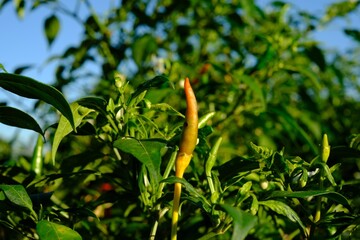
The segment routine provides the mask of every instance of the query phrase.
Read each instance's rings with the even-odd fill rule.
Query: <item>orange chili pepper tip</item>
[[[186,78],[185,81],[184,88],[187,106],[187,107],[185,115],[185,122],[179,149],[180,154],[182,152],[187,154],[188,155],[192,155],[192,153],[195,148],[197,140],[198,134],[198,116],[197,103],[195,95],[193,90],[190,84],[189,78]]]

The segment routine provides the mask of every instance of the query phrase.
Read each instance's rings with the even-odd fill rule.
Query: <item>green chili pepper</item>
[[[327,134],[324,134],[322,144],[322,151],[321,158],[322,156],[322,161],[326,163],[330,155],[330,146],[328,142],[328,139]]]
[[[31,164],[31,169],[36,175],[40,175],[42,171],[43,165],[43,159],[42,155],[43,147],[44,143],[41,135],[39,135],[37,141],[36,145],[34,149]]]
[[[191,86],[188,77],[185,80],[184,88],[186,100],[187,107],[185,115],[185,121],[182,134],[181,140],[179,146],[179,151],[176,159],[175,166],[175,174],[177,178],[182,178],[184,173],[190,162],[194,150],[197,142],[198,132],[198,116],[197,103],[195,95]],[[175,183],[174,189],[173,210],[172,217],[171,240],[177,240],[177,226],[178,220],[180,199],[181,193],[181,183]]]

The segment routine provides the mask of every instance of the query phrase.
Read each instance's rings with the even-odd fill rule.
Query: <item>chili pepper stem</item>
[[[177,228],[179,213],[180,198],[181,194],[181,189],[182,187],[180,183],[175,183],[174,188],[174,195],[173,206],[172,221],[171,236],[171,240],[176,240],[177,238]]]

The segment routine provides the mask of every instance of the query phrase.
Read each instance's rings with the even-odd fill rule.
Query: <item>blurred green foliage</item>
[[[44,22],[44,32],[50,47],[62,26],[62,17],[71,17],[84,28],[81,42],[64,50],[62,55],[48,58],[57,64],[54,87],[61,91],[67,86],[94,78],[98,79],[91,94],[99,97],[85,97],[66,107],[58,124],[50,126],[46,136],[56,147],[43,156],[42,174],[36,175],[31,168],[31,156],[21,156],[14,162],[7,144],[1,143],[1,177],[4,184],[0,197],[1,202],[13,207],[14,202],[7,197],[8,185],[23,184],[30,195],[48,192],[54,191],[51,204],[27,205],[30,215],[23,209],[11,211],[9,207],[0,208],[11,220],[0,218],[3,225],[32,239],[37,219],[37,232],[44,226],[60,223],[76,230],[86,239],[145,239],[158,223],[157,235],[160,240],[169,236],[169,218],[167,211],[171,204],[171,184],[179,180],[163,175],[169,159],[176,151],[185,106],[180,82],[186,75],[190,78],[199,103],[199,117],[215,112],[200,130],[196,155],[183,183],[189,193],[182,199],[187,201],[181,217],[179,237],[191,239],[217,237],[216,239],[229,239],[245,229],[255,239],[303,239],[307,236],[334,238],[358,236],[356,229],[359,216],[359,123],[360,115],[359,46],[355,46],[346,53],[330,51],[315,41],[312,34],[320,28],[325,27],[335,18],[343,18],[358,10],[360,1],[341,1],[327,6],[323,17],[299,11],[284,1],[270,1],[266,9],[253,0],[213,1],[138,1],[124,0],[117,3],[103,15],[98,14],[89,1],[78,1],[78,5],[86,8],[88,15],[84,20],[79,15],[79,8],[67,9],[61,0],[43,1],[15,1],[15,10],[26,22],[26,9],[48,8],[55,10]],[[332,147],[329,160],[325,163],[321,161],[321,142],[325,132]],[[359,44],[359,29],[344,28],[344,33]],[[253,220],[247,213],[257,216],[257,226],[241,226],[241,218]],[[58,101],[47,95],[48,102],[56,108]],[[213,143],[216,147],[216,163],[211,150]],[[71,124],[65,119],[70,119],[70,108],[75,119]],[[314,220],[319,211],[318,205],[322,208],[319,221]],[[3,10],[10,1],[3,0],[0,5]],[[13,120],[16,126],[21,127],[21,120]],[[221,136],[221,147],[215,144]],[[88,68],[90,63],[99,69]],[[144,159],[142,153],[152,157]]]

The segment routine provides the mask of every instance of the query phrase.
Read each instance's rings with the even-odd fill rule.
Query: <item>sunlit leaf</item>
[[[44,25],[44,29],[45,35],[47,39],[49,47],[51,45],[57,36],[59,32],[60,28],[60,22],[56,15],[51,15],[51,16],[45,19]]]
[[[39,82],[31,78],[14,74],[4,73],[0,73],[0,86],[6,90],[26,98],[37,99],[41,100],[53,106],[58,110],[69,120],[72,127],[74,128],[74,121],[72,113],[70,107],[63,94],[53,87]]]
[[[333,191],[321,190],[311,190],[307,191],[298,191],[294,192],[280,191],[275,191],[270,194],[269,198],[277,198],[277,197],[281,198],[285,197],[296,198],[306,198],[310,197],[323,196],[341,204],[348,207],[349,206],[349,202],[348,201],[344,196],[339,193]]]
[[[21,20],[24,17],[25,13],[25,0],[15,0],[13,1],[15,6],[15,8],[18,16]]]
[[[32,130],[44,136],[44,134],[41,128],[36,121],[36,120],[26,113],[19,110],[15,108],[4,106],[0,106],[0,122],[7,125],[16,127],[21,128]]]
[[[66,136],[73,131],[73,129],[68,120],[63,116],[60,117],[59,123],[56,130],[52,146],[52,157],[53,163],[55,163],[56,153],[62,139]],[[89,114],[90,113],[94,111],[94,110],[81,106],[76,102],[75,102],[71,104],[71,110],[74,117],[74,125],[76,129],[82,122],[83,118]]]
[[[161,179],[160,171],[161,157],[160,150],[167,145],[166,143],[155,139],[139,140],[132,138],[122,138],[114,141],[114,146],[124,152],[128,153],[132,155],[146,166],[154,182],[158,184]]]
[[[244,211],[240,209],[226,204],[223,204],[219,206],[221,206],[233,219],[233,229],[232,240],[240,240],[245,239],[251,229],[256,225],[257,221],[257,217],[256,217],[249,213],[245,212]]]
[[[37,232],[39,236],[40,240],[50,240],[48,239],[57,240],[81,240],[82,238],[79,233],[66,226],[51,222],[46,220],[42,220],[37,223],[36,228]]]
[[[272,200],[269,200],[265,201],[258,201],[259,205],[262,205],[267,207],[278,214],[280,214],[286,216],[290,221],[295,222],[299,224],[303,231],[305,231],[305,227],[306,228],[297,214],[293,209],[286,204],[280,201]]]
[[[24,187],[21,185],[0,185],[0,188],[4,193],[7,199],[14,204],[28,209],[31,211],[33,211],[33,207],[32,202]]]
[[[172,115],[184,117],[184,115],[179,112],[170,105],[166,103],[159,103],[157,104],[152,104],[150,109],[156,110],[158,111],[165,112],[170,115]]]

